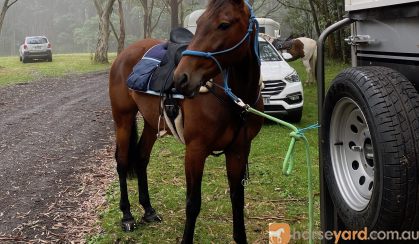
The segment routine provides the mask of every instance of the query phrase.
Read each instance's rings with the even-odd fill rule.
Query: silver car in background
[[[40,59],[49,61],[50,63],[52,60],[52,52],[51,45],[47,38],[44,36],[28,36],[27,38],[26,36],[24,43],[20,46],[19,51],[20,59],[23,63],[27,63],[30,60]]]

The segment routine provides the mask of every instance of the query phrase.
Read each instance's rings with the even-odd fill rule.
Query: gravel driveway
[[[113,179],[112,141],[113,127],[109,104],[107,83],[108,79],[107,72],[89,74],[49,79],[0,88],[0,242],[32,242],[36,243],[82,241],[85,235],[99,230],[95,223],[95,212],[98,206],[106,204],[104,197],[105,186]]]

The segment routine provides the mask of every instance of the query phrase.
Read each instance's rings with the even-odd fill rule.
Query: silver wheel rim
[[[338,101],[332,113],[330,128],[330,148],[332,165],[334,174],[338,188],[344,200],[349,207],[356,211],[360,211],[366,208],[371,198],[374,185],[374,157],[372,141],[368,125],[364,115],[356,102],[349,98],[344,97]]]

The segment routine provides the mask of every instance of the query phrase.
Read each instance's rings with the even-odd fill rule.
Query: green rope
[[[246,111],[260,116],[275,122],[292,130],[290,134],[291,140],[288,150],[283,163],[283,167],[282,172],[287,176],[291,174],[294,165],[293,160],[294,150],[296,141],[301,140],[304,142],[306,153],[307,170],[308,182],[308,197],[309,203],[308,207],[309,215],[309,243],[312,244],[313,242],[313,192],[312,185],[311,158],[309,148],[309,144],[307,139],[304,134],[304,132],[311,129],[315,129],[320,127],[317,123],[309,126],[305,128],[299,129],[293,125],[257,110],[247,105],[243,106],[246,110]]]

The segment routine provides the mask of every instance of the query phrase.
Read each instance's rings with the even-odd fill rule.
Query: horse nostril
[[[182,73],[181,79],[179,81],[179,85],[183,85],[188,82],[189,79],[187,74],[185,72],[183,75]]]
[[[189,81],[189,77],[187,73],[182,73],[178,75],[175,74],[174,77],[174,85],[177,90],[180,91],[184,90],[187,85],[188,79]]]

